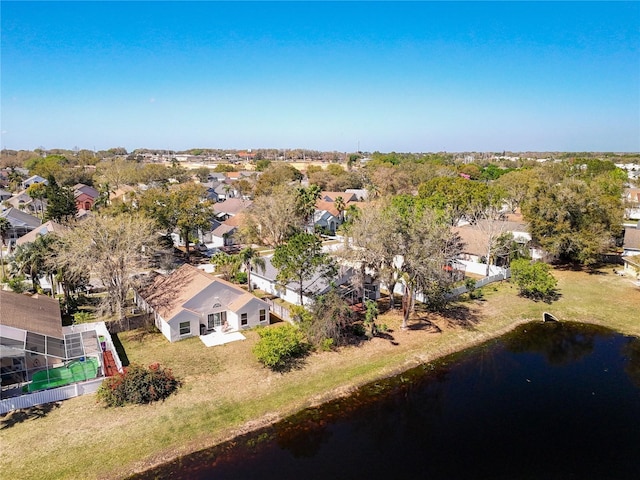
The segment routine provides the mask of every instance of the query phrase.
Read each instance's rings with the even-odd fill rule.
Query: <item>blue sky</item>
[[[318,150],[404,152],[453,151],[640,151],[640,2],[148,2],[15,2],[1,1],[1,114],[2,148],[16,149],[53,148],[151,148],[181,150],[192,148],[304,148]]]

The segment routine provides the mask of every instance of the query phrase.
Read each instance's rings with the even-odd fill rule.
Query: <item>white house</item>
[[[271,256],[264,256],[265,270],[252,268],[251,273],[251,282],[254,287],[281,298],[289,303],[299,305],[300,301],[299,291],[300,287],[299,282],[291,282],[286,285],[281,285],[276,279],[278,271],[271,262]],[[308,280],[303,282],[302,288],[303,292],[303,305],[310,305],[316,296],[326,293],[332,288],[338,288],[345,299],[350,300],[349,296],[354,292],[351,282],[355,273],[353,268],[342,266],[339,270],[337,275],[333,278],[328,278],[318,273]],[[377,284],[366,283],[364,287],[366,298],[376,299],[379,297],[379,288]],[[354,298],[352,304],[360,300]]]
[[[155,324],[167,339],[172,342],[195,336],[216,332],[235,332],[256,326],[269,324],[269,304],[235,285],[213,276],[190,265],[186,264],[170,274],[156,276],[151,283],[136,293],[135,300],[138,305],[154,315]]]

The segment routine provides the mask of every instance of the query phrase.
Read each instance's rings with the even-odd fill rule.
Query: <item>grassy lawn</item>
[[[540,320],[543,311],[549,311],[561,320],[587,321],[605,325],[627,334],[640,336],[640,290],[628,279],[614,275],[611,268],[598,274],[561,270],[553,272],[559,281],[560,298],[551,304],[538,303],[518,297],[516,288],[507,283],[483,288],[483,300],[457,302],[444,316],[418,312],[408,331],[400,331],[401,318],[398,312],[385,313],[379,320],[390,328],[385,337],[334,352],[310,355],[302,369],[279,375],[262,368],[250,352],[258,337],[252,330],[246,333],[247,340],[207,349],[197,337],[171,344],[159,333],[128,332],[118,335],[130,362],[146,365],[156,362],[171,368],[184,384],[178,393],[159,404],[108,409],[101,406],[91,394],[30,412],[15,412],[0,418],[0,470],[3,478],[38,479],[87,478],[118,478],[185,453],[210,446],[304,408],[350,392],[359,385],[400,371],[498,335],[527,320]]]

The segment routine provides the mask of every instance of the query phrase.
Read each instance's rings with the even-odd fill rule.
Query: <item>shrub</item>
[[[133,364],[126,368],[124,372],[105,379],[97,392],[98,399],[103,401],[108,406],[123,406],[127,404],[146,404],[154,401],[163,400],[173,393],[182,383],[173,376],[171,369],[165,369],[156,363],[146,368],[139,365]]]
[[[235,282],[239,284],[246,284],[248,280],[248,276],[246,272],[237,272],[235,276]]]
[[[90,313],[92,312],[84,311],[79,311],[72,314],[74,324],[87,323],[92,321],[94,316]]]
[[[304,336],[300,329],[290,324],[280,326],[271,328],[259,328],[258,332],[260,339],[253,349],[253,352],[260,363],[273,370],[283,370],[289,367],[300,357],[306,353],[307,347],[304,341]]]
[[[24,282],[24,276],[20,275],[12,278],[8,281],[8,284],[12,291],[16,293],[21,293],[25,292],[27,288]]]
[[[538,299],[548,299],[554,296],[556,292],[557,281],[550,272],[550,266],[541,262],[532,263],[528,260],[524,259],[519,259],[511,262],[511,268],[512,280],[518,287],[522,296]]]
[[[334,344],[334,340],[331,338],[326,338],[321,342],[320,347],[322,351],[331,351],[333,348]]]

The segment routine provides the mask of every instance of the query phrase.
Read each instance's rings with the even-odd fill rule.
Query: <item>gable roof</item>
[[[32,242],[36,240],[38,236],[42,236],[51,233],[62,233],[68,230],[68,227],[58,223],[50,220],[31,231],[21,237],[16,241],[16,245],[19,245]]]
[[[631,228],[627,227],[625,229],[623,245],[624,250],[640,250],[640,228]]]
[[[76,198],[83,194],[87,195],[93,199],[99,198],[99,192],[94,188],[84,184],[78,183],[73,187],[74,191],[74,197]]]
[[[41,221],[36,217],[34,216],[12,207],[0,213],[0,217],[6,218],[11,223],[13,227],[24,227],[33,229],[40,225]]]
[[[56,300],[46,296],[37,294],[32,296],[0,290],[0,325],[3,325],[54,337],[63,338],[61,316],[59,302]]]
[[[357,201],[357,197],[354,193],[346,192],[336,192],[322,191],[319,198],[324,201],[330,202],[334,202],[338,197],[342,197],[345,203],[352,201]]]
[[[184,310],[189,310],[189,303],[195,297],[210,287],[216,285],[219,289],[219,298],[229,309],[234,310],[243,306],[251,299],[257,298],[242,289],[231,283],[209,274],[189,264],[185,264],[167,276],[159,275],[146,287],[139,292],[140,296],[167,322]]]
[[[225,213],[231,215],[235,215],[251,206],[253,202],[251,200],[247,200],[240,198],[228,198],[222,202],[216,204],[214,208],[217,213]]]
[[[334,202],[330,201],[318,200],[316,203],[316,211],[325,211],[336,217],[340,216],[339,215],[338,211],[335,207],[335,206]]]

